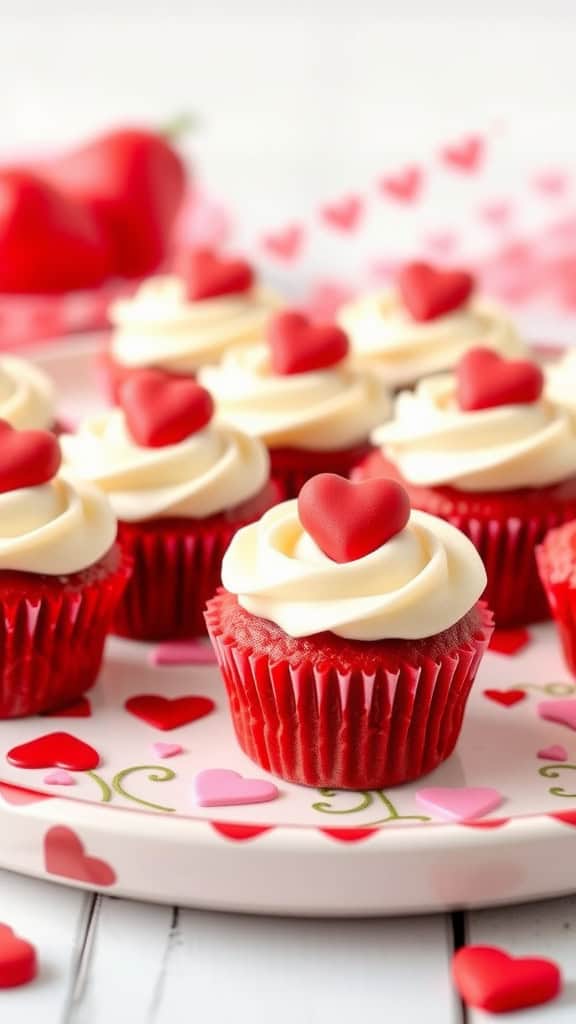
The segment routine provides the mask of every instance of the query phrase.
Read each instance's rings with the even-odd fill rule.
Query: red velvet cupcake
[[[483,559],[489,579],[484,597],[492,609],[498,626],[515,626],[547,618],[550,612],[537,570],[534,550],[550,529],[576,516],[576,433],[569,414],[542,396],[542,374],[539,367],[529,360],[510,362],[485,349],[472,349],[461,361],[454,376],[444,375],[422,380],[413,393],[405,392],[397,398],[395,419],[372,434],[381,451],[372,454],[353,472],[356,479],[393,476],[406,487],[413,507],[440,516],[460,529],[471,539]]]
[[[492,632],[492,615],[477,599],[486,584],[482,563],[470,542],[449,524],[419,512],[411,512],[405,491],[392,481],[377,480],[356,485],[334,475],[321,475],[305,484],[298,499],[282,503],[236,535],[223,561],[223,589],[208,603],[206,621],[226,686],[237,737],[244,751],[260,766],[292,782],[319,787],[376,789],[407,782],[431,771],[450,755],[457,741],[469,692]]]
[[[558,630],[566,662],[571,672],[576,676],[576,520],[550,531],[536,550],[536,557],[541,580],[548,600],[551,613]]]
[[[75,473],[94,482],[107,493],[119,521],[119,541],[134,563],[133,574],[115,618],[114,631],[123,636],[152,641],[191,637],[205,632],[203,613],[206,601],[219,587],[222,557],[236,530],[260,515],[277,500],[277,492],[269,480],[269,460],[263,444],[231,428],[211,423],[213,405],[209,394],[191,379],[178,379],[158,371],[141,371],[123,385],[120,406],[86,420],[75,434],[62,437],[64,456]]]
[[[0,708],[0,718],[18,717],[53,710],[76,700],[95,682],[102,660],[104,642],[128,576],[129,563],[115,543],[116,521],[105,495],[90,485],[73,481],[58,472],[61,457],[58,442],[52,434],[42,431],[15,431],[0,420]]]
[[[369,436],[372,429],[389,415],[390,407],[388,392],[377,375],[369,370],[351,368],[348,359],[348,338],[338,326],[327,324],[312,324],[302,313],[286,311],[271,319],[266,342],[229,352],[218,366],[204,368],[198,377],[214,396],[219,416],[225,421],[262,440],[270,451],[272,475],[282,489],[283,497],[295,497],[304,483],[319,472],[331,472],[345,477],[370,450]]]

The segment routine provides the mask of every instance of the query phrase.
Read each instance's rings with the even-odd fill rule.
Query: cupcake
[[[443,270],[426,263],[408,263],[398,274],[395,288],[362,296],[343,306],[338,320],[350,337],[354,359],[358,364],[376,367],[389,387],[394,389],[411,386],[426,375],[453,369],[460,358],[470,347],[481,345],[491,348],[504,355],[521,354],[525,350],[509,318],[498,306],[475,295],[474,277],[466,271]]]
[[[118,398],[118,389],[123,380],[136,370],[154,367],[176,375],[192,376],[204,365],[217,362],[228,349],[253,342],[261,336],[269,316],[280,304],[279,296],[257,283],[253,269],[248,262],[223,257],[210,250],[193,250],[179,275],[158,276],[145,281],[131,298],[120,300],[113,304],[110,313],[113,331],[105,362],[113,397]]]
[[[499,626],[519,625],[549,617],[548,605],[537,572],[534,549],[549,529],[576,516],[576,428],[567,412],[542,395],[543,379],[539,366],[530,361],[508,361],[489,350],[480,348],[469,351],[461,360],[455,373],[422,380],[414,392],[402,392],[396,400],[395,419],[374,432],[373,439],[382,449],[370,455],[357,470],[357,479],[389,475],[405,484],[414,507],[440,516],[464,531],[479,550],[487,570],[488,586],[485,596]]]
[[[219,417],[263,441],[270,451],[272,474],[286,497],[296,496],[304,482],[322,470],[346,475],[370,449],[369,437],[372,429],[390,414],[389,393],[376,374],[369,370],[351,366],[348,360],[348,339],[340,327],[328,324],[313,324],[300,312],[286,311],[271,318],[265,342],[229,352],[218,366],[205,368],[198,377],[214,396]]]
[[[573,675],[576,675],[576,521],[572,521],[550,531],[536,550],[536,557],[541,580],[548,599],[551,614],[555,621],[558,631],[566,663]]]
[[[63,435],[62,446],[67,463],[77,475],[94,482],[107,494],[119,521],[119,541],[134,563],[134,571],[116,615],[114,631],[124,636],[150,641],[191,637],[205,632],[203,613],[205,602],[219,586],[222,555],[236,530],[262,513],[277,497],[269,478],[269,460],[264,444],[231,427],[211,423],[213,403],[208,393],[192,380],[171,377],[159,371],[142,371],[121,386],[120,405],[86,419],[74,435]]]
[[[101,665],[104,641],[128,575],[128,562],[116,544],[116,522],[107,498],[89,483],[75,481],[60,469],[60,448],[53,434],[42,431],[15,431],[3,420],[0,424],[0,616],[3,624],[0,646],[0,718],[12,718],[56,709],[78,699],[94,683]]]
[[[2,355],[0,359],[0,419],[18,430],[31,429],[47,430],[55,428],[56,424],[54,388],[49,378],[31,362],[14,356]]]
[[[487,581],[482,563],[471,542],[450,524],[422,512],[411,512],[406,491],[393,481],[381,480],[354,483],[328,473],[309,480],[296,500],[285,501],[236,534],[223,560],[223,588],[208,604],[206,622],[226,686],[237,737],[243,750],[263,768],[289,781],[317,787],[377,789],[411,781],[433,770],[450,755],[457,741],[469,692],[492,632],[492,617],[484,604],[477,603]]]

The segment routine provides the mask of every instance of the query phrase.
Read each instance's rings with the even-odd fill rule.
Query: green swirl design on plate
[[[124,780],[136,773],[143,772],[149,772],[148,781],[161,783],[171,781],[176,778],[176,773],[172,770],[164,766],[152,765],[139,765],[122,770],[115,775],[112,781],[112,788],[119,795],[139,805],[155,810],[167,813],[174,813],[176,809],[172,807],[168,807],[145,800],[130,793],[124,787]]]
[[[361,812],[372,806],[378,801],[382,802],[388,813],[386,817],[362,825],[362,827],[369,827],[386,824],[392,821],[408,820],[426,822],[432,820],[426,815],[406,815],[399,813],[392,801],[382,790],[371,791],[365,790],[356,791],[336,790],[322,787],[319,791],[320,795],[328,799],[323,801],[319,801],[312,804],[313,809],[325,814],[351,814]],[[352,797],[355,791],[361,798],[351,807],[339,808],[333,806],[332,801],[339,797]]]

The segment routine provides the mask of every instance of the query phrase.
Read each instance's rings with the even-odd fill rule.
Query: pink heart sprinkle
[[[427,809],[437,812],[448,820],[459,821],[467,821],[482,817],[501,805],[503,798],[502,794],[497,790],[489,787],[431,787],[418,790],[416,794],[416,801]]]
[[[152,744],[152,750],[158,758],[163,759],[173,757],[183,752],[183,748],[180,744],[163,742],[159,741]]]
[[[156,666],[203,665],[216,664],[216,659],[213,649],[208,643],[197,640],[189,641],[175,641],[162,643],[153,648],[149,655],[150,663]]]
[[[566,699],[552,700],[540,702],[537,706],[537,713],[543,719],[564,725],[576,731],[576,698]]]
[[[246,778],[234,771],[222,769],[210,769],[200,772],[194,779],[195,802],[202,807],[230,806],[266,802],[277,798],[279,794],[278,788],[272,783],[265,780]]]
[[[43,779],[43,782],[48,785],[55,785],[68,786],[75,785],[75,780],[71,773],[63,769],[54,769],[46,774]]]
[[[561,762],[568,761],[568,752],[564,746],[558,744],[554,744],[547,747],[540,749],[537,753],[538,758],[545,760],[551,760]]]

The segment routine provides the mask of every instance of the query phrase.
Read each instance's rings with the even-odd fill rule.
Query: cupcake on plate
[[[576,676],[576,519],[550,531],[536,550],[536,557],[540,576],[559,635],[565,660],[572,674]]]
[[[382,450],[371,454],[357,470],[357,479],[391,475],[407,487],[413,507],[441,516],[466,533],[479,551],[487,569],[488,587],[485,595],[499,626],[518,625],[546,618],[550,613],[537,571],[534,551],[549,529],[576,516],[576,427],[567,412],[544,397],[541,367],[529,360],[509,361],[482,347],[469,351],[459,362],[456,373],[432,377],[420,382],[414,392],[401,392],[396,401],[395,418],[374,432],[373,440]]]
[[[131,298],[115,301],[110,312],[113,330],[105,364],[113,396],[117,399],[119,385],[135,371],[151,367],[182,376],[194,376],[201,366],[217,362],[228,349],[253,342],[261,336],[269,316],[281,304],[279,296],[258,283],[253,267],[246,261],[222,256],[211,250],[201,249],[190,253],[179,274],[153,277],[143,283]]]
[[[53,384],[47,376],[31,362],[11,355],[1,355],[0,360],[0,419],[7,422],[16,429],[33,429],[48,430],[56,428],[55,397]]]
[[[390,402],[387,390],[377,375],[369,370],[352,366],[348,360],[348,340],[344,330],[332,324],[313,324],[303,313],[286,310],[272,318],[268,326],[267,339],[259,344],[230,352],[218,366],[205,368],[198,377],[214,396],[219,417],[263,441],[270,451],[272,474],[286,497],[296,496],[304,482],[322,470],[346,475],[370,449],[369,437],[372,429],[390,414]]]
[[[52,710],[72,702],[92,686],[100,669],[105,638],[128,575],[129,563],[116,544],[116,521],[106,496],[88,483],[76,481],[60,470],[60,450],[57,439],[49,432],[32,430],[14,431],[5,421],[0,422],[0,620],[3,624],[0,645],[0,718],[17,717]]]
[[[354,359],[360,365],[368,365],[377,368],[387,385],[394,389],[411,386],[424,376],[453,369],[460,358],[470,347],[483,345],[510,357],[525,351],[512,323],[504,311],[490,301],[477,297],[474,276],[467,271],[441,269],[424,262],[413,262],[402,267],[397,276],[396,287],[358,297],[341,308],[339,322],[349,335]]]
[[[133,560],[134,570],[115,619],[114,631],[124,636],[150,641],[191,637],[205,632],[203,613],[205,603],[219,585],[222,556],[233,534],[242,525],[257,517],[277,499],[276,491],[269,481],[269,460],[264,444],[232,427],[212,423],[213,404],[209,394],[192,380],[171,377],[158,371],[141,371],[121,387],[120,406],[87,418],[74,435],[63,435],[62,445],[66,461],[76,474],[95,483],[107,494],[119,521],[119,542]]]
[[[330,473],[309,480],[297,499],[280,504],[235,536],[223,560],[223,588],[208,604],[206,621],[226,686],[237,737],[244,751],[262,767],[288,780],[310,786],[361,789],[380,788],[407,782],[431,771],[451,754],[458,738],[468,695],[493,629],[491,613],[478,599],[487,582],[483,565],[471,542],[450,524],[421,512],[411,512],[406,490],[390,479],[353,483]]]

